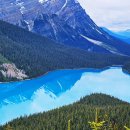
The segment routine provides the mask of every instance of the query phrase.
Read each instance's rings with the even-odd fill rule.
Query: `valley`
[[[0,113],[4,113],[0,116],[0,124],[3,124],[7,122],[22,116],[27,115],[43,112],[61,107],[67,105],[71,104],[79,100],[83,97],[87,95],[89,95],[93,93],[104,93],[110,95],[111,95],[120,99],[127,102],[130,102],[130,97],[129,93],[130,89],[129,85],[130,83],[130,75],[125,74],[120,67],[112,67],[101,70],[95,69],[90,69],[68,70],[63,70],[55,71],[34,79],[16,82],[5,83],[1,83],[0,86]],[[12,111],[16,111],[13,114]]]
[[[94,129],[92,125],[96,123],[102,127],[100,130],[123,130],[128,127],[129,130],[130,126],[130,49],[129,38],[130,30],[121,31],[117,34],[112,32],[105,27],[101,28],[92,20],[87,11],[82,8],[82,4],[77,0],[2,0],[0,4],[0,130],[80,130],[90,130]],[[116,27],[121,24],[117,20],[116,25]],[[98,15],[99,20],[104,16]],[[108,19],[107,22],[111,22]]]
[[[0,19],[0,37],[0,54],[19,70],[22,73],[23,77],[16,76],[10,77],[11,76],[5,77],[5,73],[0,73],[0,81],[5,82],[24,79],[28,79],[43,75],[48,72],[60,69],[89,68],[103,68],[108,66],[117,65],[122,65],[123,69],[124,70],[129,73],[130,71],[130,50],[130,46],[124,42],[112,36],[96,25],[82,7],[78,1],[72,0],[61,0],[63,1],[55,0],[56,1],[50,0],[43,1],[33,0],[31,2],[28,0],[10,0],[8,1],[2,1],[0,11],[1,12]]]
[[[130,72],[130,67],[128,63],[129,63],[130,59],[128,56],[115,55],[111,54],[103,54],[90,52],[80,49],[57,43],[45,37],[40,36],[25,30],[18,27],[2,21],[0,21],[0,54],[9,61],[14,64],[20,71],[21,69],[24,75],[25,73],[24,79],[29,78],[27,79],[32,78],[43,75],[44,74],[50,71],[61,69],[65,69],[84,68],[102,68],[113,65],[126,65],[122,68],[129,71],[127,72]],[[1,77],[1,82],[5,81],[5,82],[14,80],[18,80],[18,78],[13,79],[9,79]],[[3,62],[7,62],[7,60],[5,61]]]

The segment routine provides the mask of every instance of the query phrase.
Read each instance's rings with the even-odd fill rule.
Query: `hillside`
[[[110,96],[102,94],[92,94],[92,95],[84,97],[84,98],[77,102],[71,105],[67,106],[47,112],[37,114],[29,116],[30,117],[25,117],[14,120],[11,123],[10,121],[8,127],[9,126],[14,130],[67,130],[68,119],[69,120],[71,120],[71,130],[91,130],[88,124],[88,121],[94,121],[95,119],[95,111],[97,107],[98,109],[98,121],[102,121],[105,120],[106,122],[106,129],[108,130],[107,124],[108,125],[112,127],[111,129],[113,130],[115,128],[118,130],[123,130],[124,125],[130,126],[130,104],[127,103]],[[0,127],[0,130],[4,130],[8,126],[7,125]]]
[[[129,30],[122,32],[124,31],[120,32],[113,32],[108,29],[104,27],[101,28],[110,35],[119,39],[129,44],[130,44],[130,31]]]
[[[79,49],[69,47],[62,44],[59,44],[44,37],[39,36],[20,28],[2,21],[0,21],[0,54],[7,59],[12,63],[14,63],[17,67],[19,69],[25,72],[29,79],[30,78],[45,74],[46,72],[51,71],[56,69],[79,68],[84,68],[88,67],[95,68],[101,68],[112,65],[122,65],[128,61],[130,61],[128,57],[113,55],[104,54],[104,55],[96,53],[84,51]]]
[[[56,41],[57,42],[74,47],[93,52],[104,53],[112,54],[125,55],[130,55],[130,45],[125,44],[124,42],[111,36],[100,28],[95,23],[85,11],[77,0],[45,0],[41,1],[37,0],[12,0],[4,1],[5,0],[1,1],[1,5],[0,12],[1,12],[0,19],[21,27],[22,27],[30,31],[40,35],[51,39]]]
[[[24,79],[28,77],[23,70],[18,69],[15,64],[11,62],[6,58],[0,54],[0,82],[6,81],[7,83],[9,81],[20,80]]]

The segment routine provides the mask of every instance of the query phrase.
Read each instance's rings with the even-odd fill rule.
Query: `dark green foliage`
[[[98,106],[98,105],[102,106],[109,105],[107,106],[111,105],[109,106],[115,106],[123,104],[121,105],[125,104],[129,104],[127,103],[122,101],[116,98],[108,96],[109,95],[101,94],[93,94],[89,96],[87,96],[79,101],[78,103],[80,104],[93,105]],[[97,95],[97,99],[96,97]],[[103,99],[104,97],[104,101]]]
[[[5,63],[10,63],[10,61],[8,60],[0,54],[0,77],[0,81],[3,81],[7,82],[11,80],[11,81],[16,80],[16,79],[4,77],[1,71],[2,69],[3,71],[3,67],[1,67],[2,64]]]
[[[0,65],[4,63],[10,63],[7,59],[0,54]]]
[[[71,105],[67,106],[57,109],[47,112],[37,114],[27,117],[17,119],[9,123],[9,124],[13,129],[14,130],[67,130],[67,126],[69,118],[71,121],[71,130],[90,130],[88,123],[88,121],[94,121],[95,119],[95,110],[97,107],[100,111],[100,116],[98,120],[106,120],[106,116],[104,115],[108,115],[108,119],[107,117],[108,122],[111,122],[112,125],[117,125],[118,129],[119,130],[123,130],[124,125],[130,126],[130,104],[127,103],[119,100],[113,97],[108,96],[103,94],[93,94],[91,95],[86,97],[82,99],[78,102]],[[0,127],[0,130],[4,130],[4,127],[5,129],[7,125],[4,125],[6,126]]]
[[[3,82],[7,82],[14,81],[18,80],[16,78],[4,77],[2,73],[0,71],[0,83],[2,81]]]
[[[10,61],[16,64],[16,65],[19,69],[23,69],[30,78],[33,77],[41,75],[49,71],[51,71],[57,69],[78,68],[84,68],[88,67],[95,68],[101,68],[112,65],[121,65],[130,59],[128,57],[124,57],[112,55],[92,53],[78,49],[69,47],[61,44],[55,43],[55,42],[43,37],[34,34],[10,24],[0,21],[0,53]]]
[[[23,69],[30,78],[33,77],[41,75],[49,71],[51,71],[57,69],[86,68],[86,67],[97,68],[101,68],[112,65],[123,65],[126,61],[130,61],[128,57],[124,57],[112,55],[102,54],[92,53],[78,49],[69,47],[61,44],[56,43],[44,37],[39,36],[30,32],[7,23],[0,21],[0,53],[10,61],[16,64],[16,65],[19,69]]]
[[[128,62],[124,64],[123,68],[124,72],[129,73],[130,71],[130,62]]]

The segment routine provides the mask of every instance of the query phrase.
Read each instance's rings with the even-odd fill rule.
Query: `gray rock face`
[[[43,36],[45,36],[60,43],[62,43],[66,44],[70,46],[76,47],[87,50],[87,51],[102,52],[115,54],[122,55],[130,55],[130,46],[125,44],[106,33],[94,23],[91,19],[82,8],[78,2],[77,0],[7,0],[2,0],[1,4],[0,5],[0,19],[14,24],[29,30],[30,31],[34,32]]]
[[[20,80],[24,80],[22,79],[28,78],[28,77],[23,70],[18,69],[15,64],[11,63],[2,63],[4,64],[0,65],[0,71],[5,78],[10,78],[11,79],[12,78]]]

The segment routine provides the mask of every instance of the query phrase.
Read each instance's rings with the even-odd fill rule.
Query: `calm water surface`
[[[40,77],[35,79],[9,83],[1,83],[0,86],[0,124],[3,124],[9,121],[18,117],[35,113],[49,110],[65,105],[67,105],[74,102],[78,100],[82,97],[88,95],[92,93],[103,93],[111,95],[123,100],[126,101],[130,102],[130,75],[123,73],[121,68],[119,67],[112,67],[101,71],[93,69],[71,70],[63,70],[51,72],[46,75]]]

